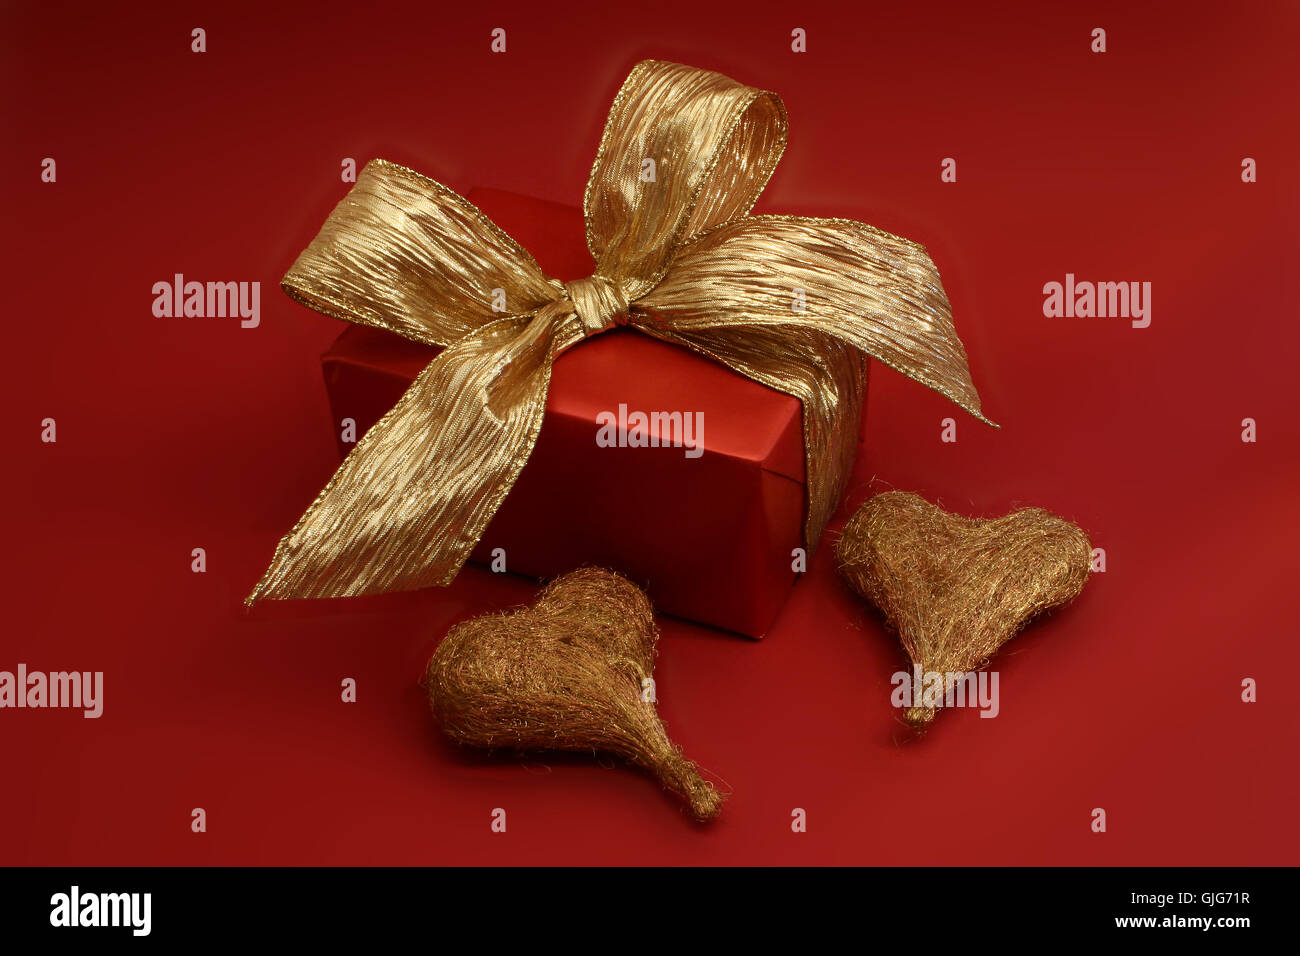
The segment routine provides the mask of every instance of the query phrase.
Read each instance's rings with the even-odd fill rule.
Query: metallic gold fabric
[[[282,281],[287,295],[327,315],[390,330],[422,343],[445,346],[394,408],[363,437],[292,531],[280,543],[267,572],[247,599],[332,597],[445,585],[455,577],[530,455],[543,417],[552,362],[561,351],[618,323],[696,350],[803,402],[808,498],[805,539],[813,549],[839,497],[853,457],[867,355],[939,391],[984,421],[937,270],[921,246],[852,220],[748,215],[785,149],[788,122],[781,99],[715,73],[655,60],[635,66],[613,103],[584,198],[588,244],[596,264],[592,276],[565,284],[545,276],[533,258],[468,201],[434,181],[385,160],[371,162]]]

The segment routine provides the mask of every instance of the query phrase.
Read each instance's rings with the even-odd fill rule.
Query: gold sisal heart
[[[835,547],[840,571],[853,590],[878,608],[899,637],[918,674],[965,674],[983,666],[996,651],[1037,614],[1069,602],[1080,593],[1088,579],[1092,549],[1085,533],[1077,526],[1042,509],[1026,508],[995,519],[973,519],[951,514],[915,494],[893,490],[871,498],[849,519]],[[904,717],[910,725],[924,730],[944,701],[913,700]]]
[[[451,629],[428,663],[427,684],[430,706],[445,733],[458,743],[487,748],[509,746],[521,750],[546,749],[613,753],[651,771],[667,789],[683,798],[699,821],[717,816],[724,798],[670,740],[655,710],[652,675],[658,636],[651,603],[640,589],[612,571],[586,567],[560,577],[547,586],[533,606],[510,613],[484,615],[461,623]]]

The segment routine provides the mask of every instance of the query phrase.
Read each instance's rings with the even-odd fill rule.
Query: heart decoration
[[[613,753],[652,772],[667,789],[682,797],[699,821],[716,817],[724,797],[672,743],[655,711],[652,678],[658,635],[651,603],[640,589],[614,572],[586,567],[560,577],[546,587],[533,606],[510,613],[484,615],[454,626],[428,662],[427,687],[430,706],[444,732],[458,743],[485,748],[509,746],[522,751],[546,749]]]
[[[895,632],[919,674],[958,675],[981,668],[996,651],[1036,615],[1073,600],[1088,581],[1092,549],[1086,533],[1077,526],[1039,508],[1025,508],[995,519],[973,519],[951,514],[915,494],[891,490],[867,500],[848,521],[835,547],[840,571],[854,591],[878,608]],[[903,718],[914,727],[924,731],[944,700],[913,699]]]

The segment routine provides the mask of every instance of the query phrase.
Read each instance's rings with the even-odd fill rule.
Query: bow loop
[[[282,288],[291,298],[320,312],[352,322],[384,328],[428,345],[448,346],[504,314],[529,315],[556,296],[556,285],[543,273],[533,257],[470,202],[442,184],[396,164],[377,159],[364,166],[355,185],[331,213],[317,235],[282,280]]]
[[[747,87],[721,74],[663,61],[644,61],[635,67],[614,100],[584,197],[588,245],[600,274],[620,279],[633,301],[648,291],[665,275],[680,244],[713,226],[746,215],[766,185],[784,150],[788,125],[784,105],[775,94]]]
[[[833,337],[930,387],[986,423],[968,367],[967,356],[953,324],[950,305],[934,264],[921,245],[859,222],[791,216],[752,216],[717,227],[688,245],[678,257],[670,274],[638,304],[655,312],[664,327],[677,332],[708,333],[727,327],[813,330]]]

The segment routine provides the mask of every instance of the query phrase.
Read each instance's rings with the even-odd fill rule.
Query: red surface
[[[613,329],[564,352],[555,363],[543,426],[530,459],[473,553],[480,563],[490,565],[495,550],[505,551],[510,571],[538,578],[552,578],[587,563],[616,568],[643,588],[661,612],[759,639],[773,624],[794,584],[793,549],[803,546],[805,499],[800,401],[745,378],[704,357],[630,329]],[[334,423],[353,418],[358,438],[392,407],[437,350],[375,328],[347,327],[323,357]],[[469,198],[527,249],[536,250],[548,275],[571,280],[592,271],[581,209],[495,190],[470,190]],[[622,404],[632,410],[662,410],[702,416],[704,430],[691,433],[699,454],[688,458],[681,447],[604,449],[595,445],[598,417]],[[630,498],[654,507],[628,508]],[[557,503],[578,501],[579,507],[557,507]],[[341,455],[352,449],[339,438]],[[673,437],[649,432],[658,441]]]
[[[485,862],[1296,863],[1297,494],[1297,128],[1299,10],[1287,4],[934,9],[930,6],[597,5],[571,18],[531,6],[277,9],[261,2],[199,9],[8,7],[0,16],[7,337],[4,388],[9,526],[0,668],[105,670],[105,716],[96,722],[67,711],[0,711],[2,862]],[[1081,522],[1108,553],[1108,567],[1074,604],[1015,640],[999,658],[1002,714],[943,713],[926,740],[905,742],[887,693],[902,654],[873,616],[841,587],[823,550],[766,640],[758,643],[665,619],[658,675],[661,712],[685,750],[735,789],[720,821],[697,828],[642,774],[581,759],[460,755],[439,738],[415,681],[450,622],[531,599],[534,586],[472,568],[451,588],[322,607],[243,610],[239,602],[337,461],[318,362],[339,324],[296,307],[273,287],[346,188],[337,178],[341,157],[387,156],[462,189],[485,183],[572,204],[579,200],[607,106],[628,68],[645,55],[690,61],[781,92],[791,113],[791,145],[759,210],[854,216],[926,243],[940,267],[995,432],[888,370],[872,377],[867,442],[850,501],[886,486],[920,491],[966,513],[991,514],[1032,502]],[[150,286],[178,271],[197,279],[262,281],[262,325],[152,317]],[[1041,287],[1064,277],[1153,281],[1153,323],[1043,318]],[[488,30],[509,29],[509,53],[488,53]],[[809,30],[809,53],[789,53],[791,27]],[[1110,53],[1089,53],[1092,27],[1108,29]],[[194,25],[208,29],[209,53],[188,52]],[[42,157],[58,158],[58,183],[39,182]],[[57,418],[58,444],[41,444],[39,421]],[[939,162],[956,156],[959,182],[940,183]],[[1259,183],[1240,182],[1242,157],[1258,159]],[[358,679],[358,703],[339,702],[342,678]],[[190,550],[207,548],[208,573],[190,573]],[[190,833],[191,808],[207,809],[208,833]],[[1259,703],[1240,702],[1243,677],[1259,681]],[[489,832],[494,807],[508,809],[508,833]],[[952,415],[960,440],[940,443],[940,419]],[[1108,833],[1089,831],[1092,808],[1108,810]],[[790,832],[793,807],[808,810],[808,833]],[[1258,421],[1258,443],[1239,440],[1244,416]]]

